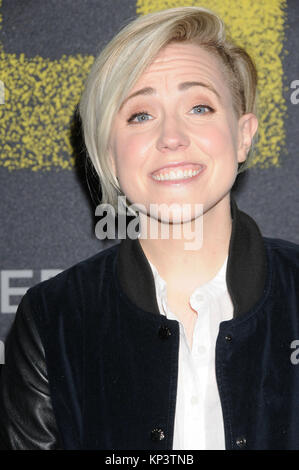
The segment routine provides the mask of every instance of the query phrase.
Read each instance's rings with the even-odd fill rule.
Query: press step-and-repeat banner
[[[252,168],[239,176],[234,189],[236,199],[240,208],[254,217],[265,236],[283,238],[299,243],[298,196],[299,162],[299,2],[295,0],[205,0],[201,1],[147,0],[0,0],[0,192],[1,217],[0,232],[0,362],[5,362],[5,339],[21,298],[29,287],[92,255],[117,241],[104,241],[97,239],[95,232],[96,221],[95,208],[99,201],[98,182],[89,171],[85,172],[85,158],[75,112],[85,78],[96,56],[107,42],[126,24],[138,15],[176,6],[203,6],[218,12],[230,29],[232,35],[254,58],[258,68],[260,105],[259,140]]]

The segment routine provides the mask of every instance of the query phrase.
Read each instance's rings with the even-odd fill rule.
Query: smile
[[[174,167],[169,167],[156,172],[150,176],[156,181],[161,182],[182,182],[193,179],[202,172],[204,165],[197,165],[195,170],[194,165],[191,169],[189,164],[184,170],[183,165],[179,169]]]

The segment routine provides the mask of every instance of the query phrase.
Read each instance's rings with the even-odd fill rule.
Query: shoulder
[[[282,239],[276,238],[263,237],[264,242],[267,249],[274,263],[277,267],[287,271],[292,271],[298,275],[299,275],[299,245],[290,241]]]
[[[39,289],[49,289],[53,288],[55,289],[62,284],[65,286],[71,281],[77,282],[79,279],[83,281],[88,282],[91,277],[98,274],[104,270],[108,270],[111,271],[112,267],[112,263],[117,253],[119,243],[99,252],[94,255],[75,264],[51,278],[37,284],[30,288],[30,291],[36,291]]]
[[[109,285],[113,276],[114,262],[118,252],[119,243],[118,243],[88,258],[83,260],[68,268],[51,278],[36,284],[27,290],[26,296],[29,298],[32,308],[38,311],[45,310],[55,310],[55,308],[65,306],[66,310],[74,310],[74,306],[84,306],[85,300],[95,297],[95,294],[104,289],[106,285]]]
[[[273,252],[278,253],[282,255],[288,256],[292,256],[298,257],[299,255],[299,244],[283,239],[277,238],[263,237],[263,239],[265,243]]]

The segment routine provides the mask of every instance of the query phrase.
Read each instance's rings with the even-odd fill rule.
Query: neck
[[[169,286],[175,289],[178,288],[187,290],[192,289],[206,282],[214,277],[223,264],[228,252],[232,226],[230,204],[230,196],[229,194],[213,207],[203,213],[200,221],[196,219],[189,222],[185,222],[184,225],[189,224],[180,232],[194,234],[198,227],[202,226],[202,243],[199,249],[186,249],[186,242],[190,243],[190,239],[187,239],[182,236],[178,239],[173,237],[171,231],[168,239],[144,237],[145,215],[140,215],[141,227],[141,235],[139,239],[142,248],[147,258],[157,269],[159,273]],[[160,221],[158,224],[162,225]]]

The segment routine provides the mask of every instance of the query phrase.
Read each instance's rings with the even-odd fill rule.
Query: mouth
[[[159,183],[173,184],[174,183],[184,183],[192,181],[196,178],[202,173],[205,168],[203,164],[187,163],[180,164],[174,164],[170,166],[166,166],[162,168],[157,170],[151,174],[151,178],[155,181]]]

